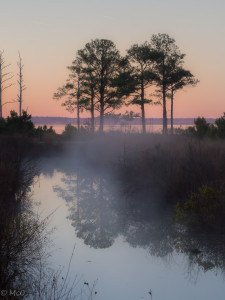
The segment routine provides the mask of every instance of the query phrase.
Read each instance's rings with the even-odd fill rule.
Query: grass
[[[115,132],[105,134],[96,134],[87,138],[73,146],[68,143],[67,147],[71,153],[82,156],[86,162],[92,165],[96,169],[102,168],[108,173],[113,173],[116,177],[124,195],[130,197],[137,207],[142,207],[141,201],[150,202],[153,198],[166,207],[173,209],[178,202],[182,206],[191,199],[196,202],[202,197],[200,196],[191,197],[205,187],[209,192],[211,188],[221,194],[220,203],[220,207],[225,207],[225,140],[221,139],[196,138],[188,136],[177,135],[164,137],[158,134],[149,134],[143,135],[132,133],[127,134]],[[212,223],[212,220],[218,221],[225,218],[225,210],[222,210],[223,215],[219,217],[214,209],[214,216],[211,218],[205,214],[204,219]],[[213,211],[209,209],[213,202],[209,201],[203,200],[209,207],[205,209],[209,214]],[[202,217],[199,209],[196,213],[197,219]],[[219,224],[225,229],[225,220]],[[218,209],[218,215],[221,211]]]

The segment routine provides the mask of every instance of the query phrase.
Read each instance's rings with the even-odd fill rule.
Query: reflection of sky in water
[[[213,271],[209,271],[205,273],[196,268],[190,270],[188,267],[188,259],[183,255],[174,253],[165,258],[158,258],[150,255],[147,248],[132,247],[125,241],[123,236],[119,235],[111,247],[104,249],[96,249],[84,244],[82,239],[76,238],[75,229],[68,218],[70,214],[69,205],[53,191],[53,187],[59,186],[66,190],[69,187],[61,179],[67,175],[59,171],[47,176],[42,174],[39,180],[33,188],[34,195],[34,199],[41,202],[40,210],[43,216],[46,216],[58,207],[51,220],[51,226],[56,226],[57,228],[53,235],[55,251],[52,260],[55,266],[63,265],[67,267],[74,244],[76,244],[75,252],[71,266],[70,276],[76,275],[83,275],[83,279],[91,283],[98,279],[97,288],[98,294],[95,299],[106,300],[125,299],[150,299],[148,292],[152,288],[154,300],[182,300],[208,300],[215,299],[220,300],[224,299],[225,287],[223,279]]]

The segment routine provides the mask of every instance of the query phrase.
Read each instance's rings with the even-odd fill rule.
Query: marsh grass
[[[86,164],[87,163],[96,169],[102,169],[103,173],[112,174],[117,181],[120,191],[137,209],[153,202],[157,205],[161,205],[164,209],[169,209],[174,210],[175,205],[179,203],[183,204],[192,198],[194,202],[199,201],[199,197],[192,197],[193,194],[197,195],[202,188],[213,189],[221,193],[221,206],[225,208],[224,182],[225,184],[225,140],[221,139],[198,138],[194,137],[178,135],[170,136],[163,136],[159,134],[144,134],[110,132],[106,134],[96,134],[85,140],[72,146],[67,145],[71,152],[84,159]],[[218,214],[214,212],[213,218],[206,214],[203,219],[216,222],[225,219],[225,212],[218,209]],[[202,200],[210,206],[206,210],[210,215],[212,203]],[[200,209],[196,214],[197,218],[201,218]],[[224,228],[225,222],[219,224]]]
[[[206,185],[217,187],[221,186],[225,180],[225,140],[219,139],[200,139],[187,136],[163,136],[159,134],[147,134],[111,132],[107,133],[91,135],[74,143],[64,145],[66,151],[72,155],[76,155],[97,168],[103,168],[107,172],[114,172],[120,179],[121,183],[127,191],[143,190],[159,192],[169,202],[175,202],[197,191],[201,186]]]
[[[175,202],[189,196],[192,192],[196,192],[201,186],[205,185],[215,187],[221,187],[225,181],[225,141],[219,140],[215,141],[209,140],[199,140],[181,137],[171,137],[167,139],[158,136],[153,140],[151,144],[144,149],[139,148],[135,155],[128,155],[124,154],[123,163],[121,165],[121,171],[122,177],[128,188],[130,182],[134,190],[147,190],[158,191],[169,202]]]

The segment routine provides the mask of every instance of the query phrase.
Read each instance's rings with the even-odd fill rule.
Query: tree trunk
[[[100,106],[101,104],[100,111],[100,123],[99,132],[103,133],[101,132],[103,132],[104,122],[104,102],[101,101]]]
[[[80,121],[79,108],[79,98],[77,98],[77,127],[79,132],[80,126]]]
[[[2,95],[1,82],[0,85],[0,118],[2,118]]]
[[[18,62],[19,70],[19,114],[20,118],[22,114],[22,95],[23,87],[22,72],[22,63],[20,55],[19,56],[19,64]]]
[[[173,102],[174,92],[172,87],[171,100],[171,135],[173,135]]]
[[[145,134],[146,132],[146,126],[145,117],[144,102],[144,90],[143,75],[143,70],[142,72],[141,87],[141,107],[142,123],[142,133]]]
[[[91,97],[91,131],[93,134],[95,130],[94,117],[94,93],[92,90]]]
[[[100,123],[99,132],[103,133],[101,132],[103,132],[104,122],[104,86],[102,81],[100,89]]]
[[[142,119],[142,133],[145,134],[146,133],[146,129],[145,114],[144,107],[144,103],[141,103],[141,107]]]
[[[20,103],[19,110],[20,118],[22,114],[22,92],[21,90]]]
[[[166,103],[166,89],[164,84],[163,87],[163,134],[167,135],[168,131],[167,133],[167,118]]]
[[[165,57],[163,57],[163,73],[162,84],[163,100],[163,134],[166,135],[167,135],[167,119],[166,102],[166,92],[165,75]]]
[[[21,118],[22,112],[22,87],[20,82],[20,89],[19,104],[19,115]]]
[[[80,85],[79,87],[80,81],[79,83],[80,79],[78,75],[77,88],[77,127],[79,132],[80,126],[80,107],[79,103],[80,97]]]
[[[0,118],[2,118],[2,69],[1,56],[0,59]]]

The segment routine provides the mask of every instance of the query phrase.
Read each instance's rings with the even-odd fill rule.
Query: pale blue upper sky
[[[57,114],[66,115],[62,107],[52,101],[52,94],[66,78],[67,74],[66,66],[70,64],[74,58],[77,50],[83,47],[90,39],[101,38],[112,39],[123,54],[133,43],[141,43],[149,39],[153,33],[167,33],[176,39],[178,45],[182,51],[187,54],[186,60],[186,67],[192,71],[201,82],[197,87],[188,89],[178,95],[183,100],[177,101],[175,109],[176,116],[194,116],[198,115],[219,116],[225,109],[225,99],[223,89],[225,70],[225,34],[225,1],[219,0],[211,1],[145,0],[116,0],[112,1],[104,0],[88,0],[84,1],[68,0],[2,0],[0,15],[0,49],[4,49],[6,60],[12,64],[11,69],[15,74],[18,49],[20,51],[25,65],[24,74],[27,87],[25,94],[25,103],[33,114],[42,115],[53,115]],[[157,116],[161,114],[161,108],[150,107],[151,112],[149,116]],[[14,87],[4,95],[6,99],[13,97],[16,92]]]

